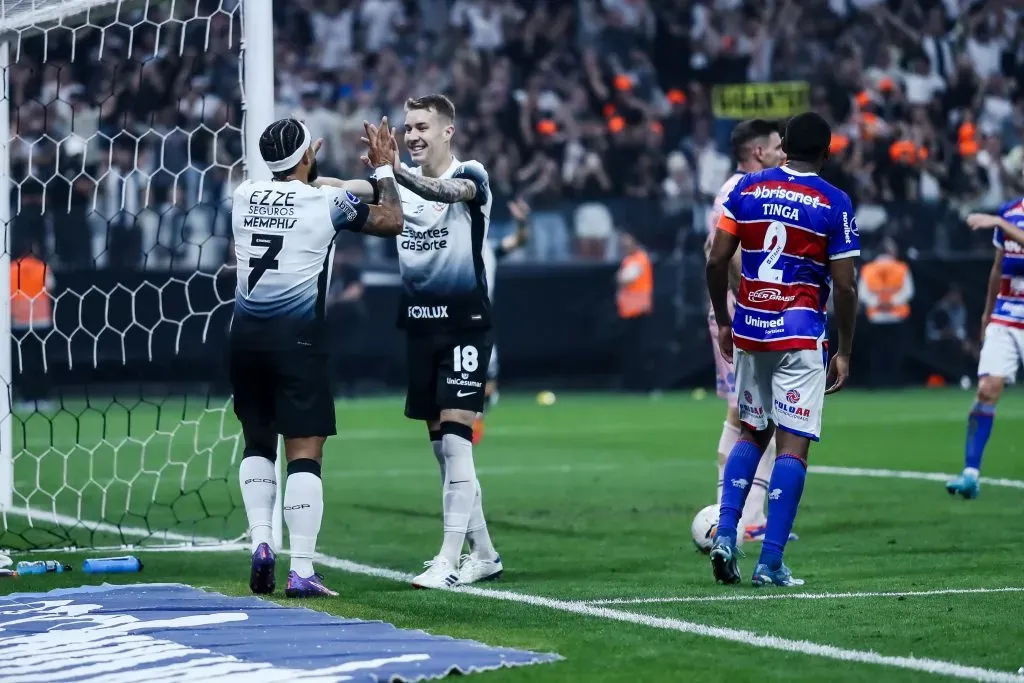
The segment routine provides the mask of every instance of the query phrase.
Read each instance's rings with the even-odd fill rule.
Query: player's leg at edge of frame
[[[959,475],[945,483],[945,488],[950,495],[958,495],[967,500],[977,498],[980,493],[980,471],[985,448],[993,429],[997,404],[1007,383],[1015,383],[1017,368],[1024,359],[1024,330],[1013,328],[1003,325],[990,323],[985,330],[985,337],[980,356],[978,370],[979,383],[974,402],[969,413],[966,432],[963,469]]]

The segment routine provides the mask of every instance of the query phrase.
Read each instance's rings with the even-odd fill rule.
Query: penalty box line
[[[690,603],[762,601],[771,600],[824,600],[870,598],[894,598],[973,594],[1024,593],[1024,587],[999,587],[995,588],[956,588],[912,591],[798,593],[786,592],[769,592],[754,594],[720,595],[666,597],[648,597],[583,600],[582,604],[602,606]]]
[[[850,649],[803,640],[795,640],[731,628],[713,626],[671,618],[659,617],[577,601],[564,600],[504,590],[466,586],[447,590],[447,592],[528,605],[589,617],[609,620],[738,643],[754,647],[820,657],[847,662],[870,664],[947,676],[988,683],[1022,683],[1023,678],[1012,673],[934,659],[883,655],[875,652]],[[323,566],[353,574],[410,584],[415,575],[391,569],[367,565],[337,557],[320,554],[313,560]],[[222,545],[213,547],[195,546],[178,550],[182,552],[205,552],[231,549],[248,552],[248,546],[243,544]]]

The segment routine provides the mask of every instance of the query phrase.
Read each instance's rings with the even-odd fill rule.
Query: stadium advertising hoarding
[[[753,118],[780,119],[789,117],[809,109],[810,91],[809,83],[805,81],[783,81],[770,83],[724,84],[715,86],[712,90],[712,108],[714,116],[721,119],[738,120]]]

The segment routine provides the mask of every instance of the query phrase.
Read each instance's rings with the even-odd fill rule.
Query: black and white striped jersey
[[[232,224],[237,273],[235,314],[260,319],[282,319],[316,320],[324,318],[326,290],[330,280],[335,237],[341,229],[360,231],[367,218],[370,208],[345,190],[329,187],[315,187],[299,181],[258,181],[246,180],[233,193]]]
[[[467,178],[476,184],[476,196],[472,201],[448,204],[424,199],[405,187],[400,188],[405,223],[402,234],[396,239],[403,289],[398,319],[399,327],[489,327],[491,323],[491,310],[488,292],[488,274],[485,269],[484,254],[492,203],[487,172],[479,162],[454,160],[440,178]],[[419,174],[420,169],[405,167],[412,173]]]

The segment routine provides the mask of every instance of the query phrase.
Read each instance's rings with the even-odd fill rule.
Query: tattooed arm
[[[378,197],[378,203],[370,206],[369,214],[361,232],[384,237],[396,236],[402,233],[404,225],[404,219],[400,197],[395,179],[389,178],[383,178],[376,181],[376,186]]]
[[[394,179],[389,177],[378,180],[380,203],[371,205],[363,202],[351,192],[329,186],[323,188],[329,204],[332,222],[336,232],[343,229],[383,237],[395,236],[401,234],[404,224],[404,220],[398,188]]]
[[[476,196],[476,185],[468,179],[455,178],[445,179],[425,177],[413,174],[404,169],[400,171],[396,169],[395,176],[399,183],[427,201],[436,201],[450,204],[454,203],[472,201]]]
[[[398,167],[394,169],[396,180],[402,185],[428,201],[435,201],[449,204],[463,202],[482,204],[486,203],[489,191],[486,170],[477,162],[468,162],[459,167],[451,179],[431,178],[414,174],[407,169]]]

